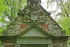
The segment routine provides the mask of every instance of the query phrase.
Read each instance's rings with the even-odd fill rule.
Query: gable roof
[[[63,36],[64,32],[63,34],[64,30],[63,32],[62,29],[59,25],[50,15],[52,13],[47,12],[43,7],[41,4],[39,6],[41,9],[46,15],[47,16],[52,20],[50,21],[52,21],[57,25],[60,30],[60,31],[62,34]],[[29,5],[27,5],[24,9],[18,13],[19,15],[22,14],[23,16],[24,12],[23,14],[24,10],[28,9],[26,7]],[[52,24],[52,23],[51,22],[51,24]]]
[[[30,9],[28,7],[30,7],[29,4],[21,11],[18,14],[19,16],[16,17],[15,21],[12,22],[8,27],[8,29],[5,31],[6,32],[12,29],[9,29],[9,28],[12,28],[10,26],[14,26],[13,23],[16,22],[17,19],[19,19],[19,17],[21,18],[20,15],[23,15],[24,13],[23,12],[26,11],[26,9]],[[57,24],[56,21],[50,16],[50,13],[45,10],[42,6],[39,4],[39,6],[37,6],[41,8],[41,11],[45,12],[46,16],[48,16],[51,19],[51,21],[53,21],[56,24],[60,30],[61,33],[62,33],[62,28]],[[34,24],[41,29],[42,29],[44,32],[45,30],[43,30],[43,28],[39,27],[40,26],[34,23]],[[48,36],[54,36],[53,35],[46,32],[48,34]],[[15,24],[18,24],[18,23],[15,23]],[[22,21],[21,22],[22,23]],[[13,28],[13,27],[12,27]],[[15,27],[16,28],[16,27]],[[22,34],[22,33],[21,33]],[[16,35],[17,35],[17,34]],[[63,35],[63,34],[62,35]]]

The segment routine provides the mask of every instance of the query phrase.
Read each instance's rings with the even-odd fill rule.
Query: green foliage
[[[4,15],[5,13],[7,17],[8,16],[9,19],[12,20],[17,16],[19,16],[17,14],[19,9],[21,9],[27,4],[22,3],[26,1],[27,0],[6,0],[5,2],[7,3],[5,3],[8,7],[9,8],[5,11]],[[24,5],[24,6],[23,7],[23,5]]]
[[[4,19],[3,14],[4,10],[5,10],[9,7],[5,5],[3,1],[5,0],[0,0],[0,22],[3,22]]]
[[[62,9],[62,13],[61,17],[62,15],[61,20],[60,22],[62,23],[58,23],[62,26],[62,28],[66,33],[66,35],[70,35],[70,15],[69,17],[70,13],[70,0],[66,0],[68,1],[64,3],[63,0],[60,0]]]
[[[6,26],[2,27],[0,27],[0,36],[2,36],[2,31],[7,28],[7,27],[13,20],[14,19],[18,16],[17,12],[18,14],[18,10],[22,10],[26,5],[26,1],[28,0],[0,0],[0,23],[6,24]],[[5,20],[7,17],[10,21]]]
[[[70,18],[66,17],[63,17],[62,26],[63,30],[67,31],[66,32],[66,35],[70,35]]]
[[[2,33],[3,29],[1,27],[0,29],[0,36],[2,36]]]
[[[62,15],[65,16],[67,16],[68,17],[70,13],[70,0],[67,0],[67,2],[63,3],[63,1],[61,0],[62,11]]]
[[[6,9],[7,9],[7,7],[4,3],[3,1],[5,0],[0,0],[0,16],[2,16],[2,12]]]
[[[58,23],[63,27],[61,28],[65,31],[66,35],[70,35],[70,17],[65,16],[67,17],[62,16],[60,21]]]

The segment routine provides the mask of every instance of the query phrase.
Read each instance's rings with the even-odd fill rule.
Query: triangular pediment
[[[31,25],[20,34],[19,36],[26,37],[46,37],[47,36],[45,31],[42,30],[38,25],[34,24]]]
[[[34,27],[32,28],[29,30],[27,30],[29,31],[22,36],[37,36],[35,37],[40,36],[47,36],[43,33],[45,32],[40,31],[40,28],[39,30]]]

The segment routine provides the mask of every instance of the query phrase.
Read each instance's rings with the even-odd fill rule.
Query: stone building
[[[65,36],[64,31],[63,33],[62,29],[54,20],[50,15],[50,13],[45,10],[41,5],[41,0],[27,0],[27,6],[21,11],[19,11],[18,16],[17,16],[15,20],[14,18],[14,21],[9,25],[8,29],[3,32],[3,36],[0,36],[0,38],[2,45],[0,46],[5,47],[67,47],[67,42],[68,36]]]

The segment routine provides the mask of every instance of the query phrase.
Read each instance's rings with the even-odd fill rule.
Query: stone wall
[[[52,41],[53,43],[53,47],[67,47],[67,40],[54,40]]]

